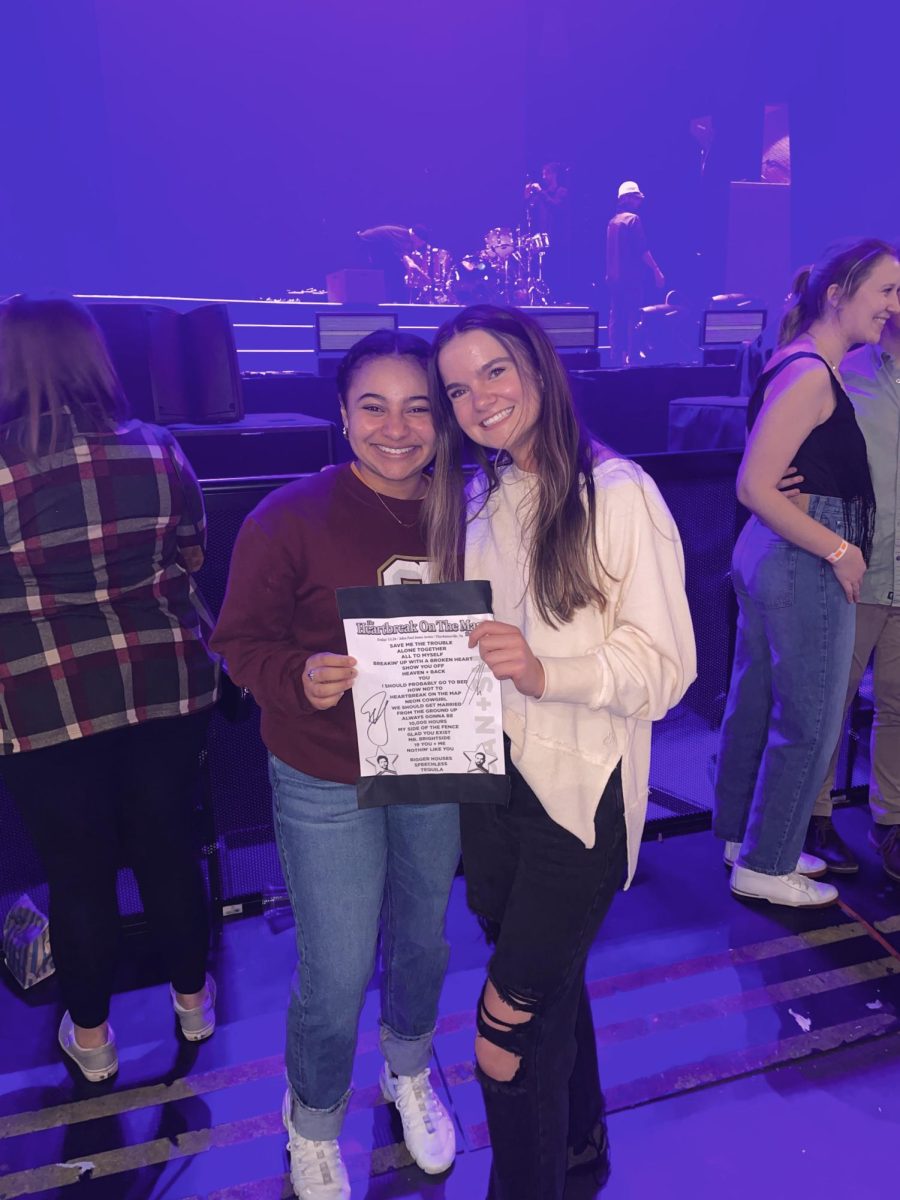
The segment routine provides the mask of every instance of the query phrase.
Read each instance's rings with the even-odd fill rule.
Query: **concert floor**
[[[896,1132],[900,1117],[900,887],[884,877],[866,841],[867,813],[854,807],[837,812],[837,825],[864,859],[859,877],[841,883],[842,907],[806,914],[740,904],[730,897],[717,843],[704,832],[644,845],[635,887],[619,897],[591,956],[588,971],[609,1105],[614,1171],[603,1200],[640,1200],[654,1195],[697,1200],[755,1200],[767,1191],[877,1198],[895,1195]],[[292,925],[285,910],[226,923],[213,955],[220,996],[218,1033],[199,1048],[176,1043],[167,996],[142,938],[130,938],[112,1016],[120,1044],[121,1071],[114,1083],[94,1087],[75,1080],[55,1050],[56,996],[52,979],[22,997],[6,977],[0,995],[0,1198],[74,1195],[101,1200],[273,1200],[289,1196],[279,1110],[284,1083],[281,1058],[286,990],[294,954]],[[436,1074],[458,1126],[460,1152],[451,1173],[433,1180],[409,1165],[396,1125],[377,1092],[376,992],[370,991],[363,1015],[353,1101],[343,1140],[357,1198],[376,1199],[482,1200],[490,1161],[478,1088],[472,1079],[472,1006],[481,984],[486,953],[457,881],[450,912],[451,959],[436,1042]],[[584,1180],[572,1180],[566,1200],[594,1195]]]

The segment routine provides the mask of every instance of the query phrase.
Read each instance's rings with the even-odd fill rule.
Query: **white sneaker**
[[[115,1035],[111,1026],[107,1022],[107,1042],[98,1048],[84,1048],[76,1041],[74,1024],[67,1010],[61,1020],[58,1033],[58,1041],[62,1050],[77,1066],[86,1080],[92,1083],[97,1083],[107,1080],[118,1072],[118,1061]]]
[[[795,873],[803,875],[809,878],[818,879],[827,874],[828,866],[824,860],[816,856],[802,851],[795,868]],[[733,868],[736,864],[743,843],[726,841],[723,858],[725,867]]]
[[[288,1135],[287,1147],[290,1165],[290,1177],[295,1196],[300,1200],[349,1200],[351,1194],[349,1180],[337,1140],[321,1141],[308,1139],[299,1135],[293,1125],[291,1117],[292,1102],[290,1088],[285,1093],[282,1112],[283,1122]]]
[[[200,1006],[189,1009],[183,1008],[178,1002],[174,988],[170,985],[170,996],[182,1035],[187,1041],[196,1042],[208,1039],[214,1031],[216,1026],[215,1006],[216,998],[216,986],[213,977],[207,972],[205,986],[205,996]]]
[[[395,1104],[402,1121],[405,1143],[410,1154],[419,1167],[428,1174],[439,1174],[447,1170],[454,1162],[456,1151],[456,1140],[454,1124],[429,1081],[430,1070],[426,1069],[415,1076],[395,1076],[385,1063],[380,1080],[384,1097]]]
[[[753,871],[735,864],[732,870],[730,885],[732,893],[740,897],[767,901],[773,904],[795,907],[820,908],[834,904],[838,899],[838,891],[833,885],[816,882],[802,874],[794,872],[779,876],[772,876]]]

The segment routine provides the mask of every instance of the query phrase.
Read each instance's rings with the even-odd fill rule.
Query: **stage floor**
[[[718,843],[706,832],[645,845],[634,888],[618,898],[591,956],[588,973],[609,1107],[614,1171],[603,1200],[642,1200],[655,1195],[687,1200],[757,1200],[762,1194],[835,1194],[876,1200],[896,1194],[895,1141],[900,1115],[900,886],[887,880],[866,840],[868,813],[855,807],[837,813],[837,824],[864,860],[859,877],[840,881],[842,907],[806,914],[739,903],[729,896]],[[75,1080],[59,1059],[54,1039],[58,1014],[52,979],[22,997],[5,976],[0,994],[0,1198],[75,1195],[101,1200],[279,1200],[290,1195],[279,1112],[283,1089],[282,1042],[286,990],[295,952],[289,913],[277,909],[266,916],[233,921],[222,930],[212,961],[220,992],[218,1033],[199,1048],[176,1043],[168,997],[141,938],[129,941],[112,1015],[120,1046],[121,1072],[112,1084],[93,1086]],[[429,1179],[409,1164],[396,1121],[377,1091],[377,991],[370,990],[363,1015],[352,1105],[342,1142],[359,1199],[482,1200],[490,1161],[479,1091],[472,1077],[472,1008],[483,979],[486,950],[456,881],[450,915],[451,959],[436,1042],[436,1078],[458,1125],[459,1154],[447,1176]],[[581,1200],[595,1193],[585,1180],[573,1180],[566,1200]]]

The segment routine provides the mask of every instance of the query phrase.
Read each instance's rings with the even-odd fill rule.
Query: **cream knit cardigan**
[[[535,493],[536,478],[511,466],[502,470],[500,486],[466,530],[465,578],[491,581],[495,619],[518,626],[545,669],[546,685],[540,700],[521,695],[510,680],[502,682],[503,726],[512,744],[512,759],[552,819],[591,848],[596,808],[615,765],[621,760],[628,847],[628,884],[633,877],[646,816],[652,723],[680,701],[697,672],[694,635],[684,587],[684,558],[677,528],[654,482],[633,462],[613,457],[595,467],[598,550],[610,578],[602,582],[608,601],[604,612],[593,606],[580,610],[571,621],[555,630],[542,620],[526,588],[527,545],[523,524]],[[477,494],[484,482],[477,477],[471,486],[470,515],[479,509]]]

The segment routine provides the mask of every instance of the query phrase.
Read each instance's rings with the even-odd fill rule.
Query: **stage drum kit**
[[[410,291],[410,301],[414,303],[433,304],[451,304],[450,293],[453,271],[453,264],[451,256],[447,250],[427,245],[423,250],[415,250],[403,257],[406,268],[405,282]]]
[[[543,279],[543,258],[550,244],[547,233],[497,226],[489,230],[484,237],[484,249],[464,256],[455,265],[446,250],[430,246],[421,251],[413,251],[406,259],[407,270],[406,281],[412,302],[419,303],[467,305],[482,303],[506,305],[545,305],[549,303],[549,291]]]

